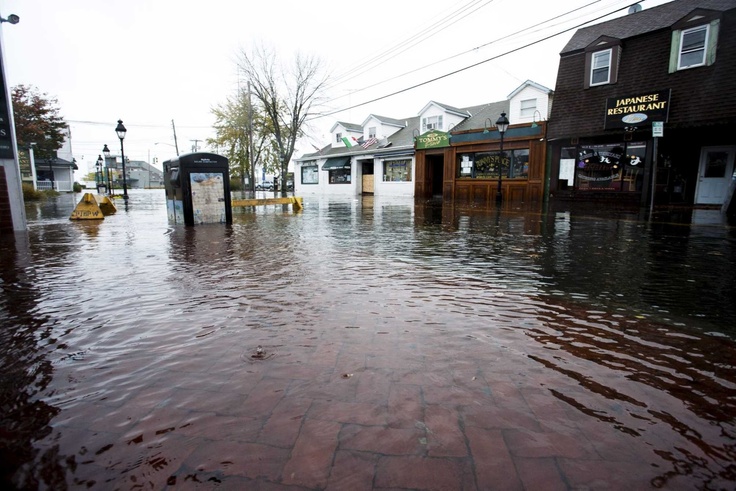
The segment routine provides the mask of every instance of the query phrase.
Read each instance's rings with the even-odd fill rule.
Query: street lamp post
[[[104,145],[102,152],[105,158],[105,169],[108,185],[108,191],[111,196],[114,195],[114,190],[113,183],[111,177],[111,172],[110,167],[108,163],[111,153],[106,143]]]
[[[127,186],[125,160],[123,142],[127,132],[122,120],[118,120],[118,124],[115,130],[120,141],[121,151],[122,168],[123,178],[123,199],[128,201]]]
[[[496,201],[499,205],[502,201],[502,183],[503,161],[504,153],[503,148],[504,134],[507,130],[509,125],[509,121],[507,117],[505,112],[502,112],[500,116],[496,122],[497,129],[500,134],[500,149],[499,168],[498,185],[496,199]]]
[[[103,160],[101,155],[98,155],[98,158],[96,162],[96,185],[98,194],[104,194],[104,190],[105,186],[104,182],[103,165]]]

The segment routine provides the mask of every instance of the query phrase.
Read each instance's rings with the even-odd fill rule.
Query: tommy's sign
[[[662,91],[657,91],[623,97],[608,98],[606,102],[606,108],[604,124],[604,129],[611,129],[650,125],[652,121],[667,121],[670,102],[670,88]]]
[[[436,130],[432,130],[418,137],[416,141],[416,149],[424,149],[448,147],[449,145],[449,134]]]

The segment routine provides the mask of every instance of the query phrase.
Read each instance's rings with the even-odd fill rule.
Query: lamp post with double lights
[[[505,112],[502,112],[500,116],[496,122],[497,129],[500,134],[500,151],[499,168],[498,185],[496,199],[496,201],[499,205],[502,201],[502,178],[504,154],[503,145],[504,138],[504,134],[507,130],[509,125],[509,121],[507,117]]]
[[[127,130],[123,124],[123,120],[118,120],[118,124],[115,130],[120,141],[121,151],[122,168],[123,180],[123,199],[128,200],[127,188],[126,171],[126,165],[124,152],[123,141],[126,135]]]

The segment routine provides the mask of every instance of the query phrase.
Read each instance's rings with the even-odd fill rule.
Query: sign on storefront
[[[449,146],[449,134],[437,130],[433,130],[417,137],[416,149],[429,149],[440,148]]]
[[[650,92],[621,97],[607,98],[604,129],[612,129],[652,125],[652,121],[667,122],[670,102],[670,89]]]

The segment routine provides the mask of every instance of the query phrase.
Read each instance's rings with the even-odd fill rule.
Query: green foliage
[[[83,188],[81,184],[77,182],[74,182],[73,185],[73,191],[74,193],[78,193],[82,192]]]
[[[11,96],[12,100],[18,147],[26,147],[35,142],[34,151],[36,158],[52,158],[56,156],[56,151],[62,147],[65,137],[64,131],[67,125],[63,118],[59,114],[58,101],[54,98],[49,97],[46,93],[40,93],[37,88],[20,84],[14,87]]]
[[[248,93],[239,89],[235,95],[227,98],[225,102],[213,107],[212,112],[216,119],[214,127],[216,132],[215,138],[208,139],[208,145],[218,147],[220,153],[228,158],[232,177],[241,181],[241,188],[244,177],[254,175],[255,164],[265,168],[267,172],[273,172],[277,167],[277,163],[269,149],[273,147],[272,132],[267,125],[267,121],[258,107],[252,105]]]
[[[44,196],[42,192],[34,189],[32,184],[24,183],[23,182],[22,187],[23,196],[25,202],[33,201],[37,201],[41,200]]]
[[[230,181],[230,190],[233,191],[242,191],[242,181],[239,179],[235,179],[231,178]]]

